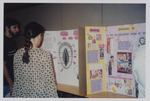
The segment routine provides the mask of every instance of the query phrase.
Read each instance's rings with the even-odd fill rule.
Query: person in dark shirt
[[[20,23],[14,19],[10,18],[5,18],[4,21],[4,62],[3,66],[4,82],[3,93],[3,97],[10,92],[10,96],[11,95],[13,86],[13,82],[14,78],[13,73],[13,57],[15,53],[17,50],[16,43],[15,45],[14,37],[19,33],[19,29]]]

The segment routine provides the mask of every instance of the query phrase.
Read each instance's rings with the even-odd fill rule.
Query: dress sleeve
[[[45,83],[48,91],[51,95],[51,96],[56,97],[58,97],[57,92],[56,86],[55,83],[54,73],[52,65],[52,61],[51,54],[49,53],[47,54],[46,55],[46,56],[44,60],[45,64],[44,62],[45,73],[46,79]]]
[[[46,74],[49,80],[50,77],[50,81],[54,81],[54,73],[53,69],[52,64],[51,54],[49,52],[46,56],[45,61],[45,65],[44,65],[46,69]]]

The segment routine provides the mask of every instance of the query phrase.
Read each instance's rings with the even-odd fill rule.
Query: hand
[[[9,84],[10,96],[12,96],[13,84],[13,82],[9,83]]]

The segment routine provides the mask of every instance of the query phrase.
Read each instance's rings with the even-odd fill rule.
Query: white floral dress
[[[14,67],[14,83],[13,88],[12,97],[16,97],[33,98],[50,98],[50,97],[54,98],[58,97],[57,92],[56,86],[55,84],[53,68],[52,67],[51,54],[41,49],[30,49],[29,52],[30,57],[29,58],[30,62],[28,64],[24,63],[23,65],[22,57],[24,52],[25,52],[24,48],[20,48],[15,54],[14,57],[14,63],[13,61]]]

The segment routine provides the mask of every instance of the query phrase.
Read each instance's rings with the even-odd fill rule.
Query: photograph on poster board
[[[111,55],[110,58],[108,65],[108,75],[112,75],[112,70],[114,63],[114,56]]]
[[[91,65],[90,68],[90,79],[97,79],[102,78],[103,73],[102,69],[102,65]]]
[[[140,35],[137,39],[137,48],[139,48],[144,45],[145,45],[146,39],[145,40],[145,35]]]
[[[103,60],[104,58],[104,44],[100,44],[99,47],[99,49],[100,53],[99,51],[100,55],[100,60]]]
[[[117,63],[118,61],[117,66],[117,72],[122,73],[132,74],[132,53],[126,52],[117,52],[117,56],[118,60]]]

